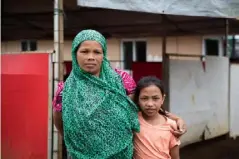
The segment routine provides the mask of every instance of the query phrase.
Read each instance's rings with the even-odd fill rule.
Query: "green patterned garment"
[[[130,99],[126,94],[121,78],[111,67],[109,62],[106,57],[107,53],[106,40],[101,34],[93,30],[82,30],[75,38],[72,45],[72,57],[73,69],[64,86],[63,95],[63,101],[62,112],[64,135],[65,144],[70,155],[73,159],[131,159],[133,155],[133,131],[139,131],[138,115],[137,117],[138,108]],[[82,70],[77,63],[76,53],[78,48],[81,43],[88,40],[94,40],[101,44],[104,53],[104,57],[101,68],[100,77],[94,76]]]

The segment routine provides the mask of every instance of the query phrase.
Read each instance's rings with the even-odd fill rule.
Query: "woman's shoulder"
[[[61,80],[58,84],[58,88],[63,88],[64,86],[64,82],[62,81]]]
[[[52,105],[53,103],[53,110],[59,112],[61,112],[62,108],[62,93],[64,86],[64,82],[62,81],[58,83],[58,86],[54,97],[53,100]]]
[[[131,75],[127,72],[123,70],[116,68],[113,70],[118,74],[119,74],[121,78],[125,88],[127,92],[127,94],[129,94],[133,93],[134,90],[136,86],[136,84],[134,80]],[[61,80],[58,84],[57,89],[55,93],[56,96],[60,95],[63,90],[64,86],[64,82],[62,81]]]
[[[63,90],[64,86],[64,82],[62,81],[61,80],[58,84],[56,93],[57,95],[61,94],[61,93]]]
[[[134,93],[134,92],[136,85],[136,84],[133,78],[130,74],[125,71],[115,68],[116,69],[114,69],[116,73],[117,73],[121,76],[123,84],[128,95]]]
[[[115,68],[114,69],[116,73],[117,73],[122,77],[126,76],[130,76],[131,75],[127,72],[121,69]]]

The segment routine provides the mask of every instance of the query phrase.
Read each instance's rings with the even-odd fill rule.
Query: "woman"
[[[84,30],[77,35],[73,41],[72,48],[72,60],[73,68],[70,75],[64,84],[64,90],[63,87],[63,83],[60,84],[55,98],[53,102],[54,110],[54,122],[57,128],[64,137],[66,146],[69,153],[72,158],[83,159],[90,159],[121,158],[123,159],[132,158],[133,152],[133,131],[139,131],[139,125],[137,115],[138,110],[136,106],[126,94],[125,87],[129,95],[133,93],[127,86],[131,86],[128,75],[121,71],[112,69],[107,58],[106,40],[101,34],[93,30]],[[183,121],[177,118],[179,127],[184,125]],[[60,106],[61,100],[60,96],[62,93],[62,113]],[[173,119],[177,117],[171,115]],[[179,132],[181,135],[183,132]]]

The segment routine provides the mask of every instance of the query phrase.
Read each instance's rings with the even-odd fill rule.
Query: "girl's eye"
[[[160,99],[161,98],[153,98],[154,101],[156,101]]]
[[[152,99],[155,100],[159,100],[161,98],[158,96],[153,96]]]
[[[149,98],[144,97],[139,99],[141,99],[141,100],[145,101]]]

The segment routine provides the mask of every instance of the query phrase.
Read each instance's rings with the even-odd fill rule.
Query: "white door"
[[[236,138],[235,137],[239,136],[239,125],[238,120],[239,114],[239,63],[237,64],[231,64],[230,69],[230,137]]]

